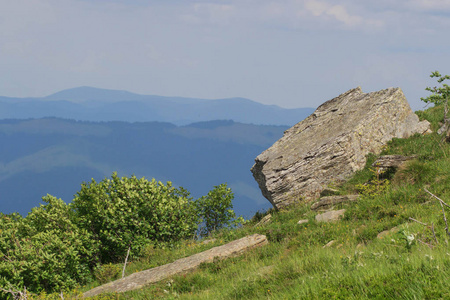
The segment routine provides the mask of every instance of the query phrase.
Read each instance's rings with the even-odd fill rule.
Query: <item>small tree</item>
[[[233,210],[232,200],[234,199],[234,195],[230,188],[227,187],[227,184],[221,184],[218,186],[214,186],[214,189],[210,191],[207,195],[196,200],[197,208],[199,217],[201,218],[204,224],[200,231],[201,235],[205,236],[219,229],[233,224],[233,220],[236,216]]]
[[[450,87],[448,84],[442,83],[446,80],[450,80],[450,75],[441,75],[438,71],[434,71],[430,76],[432,78],[438,78],[437,82],[443,85],[440,87],[437,86],[433,87],[427,87],[426,90],[432,93],[430,96],[420,99],[426,103],[433,103],[435,106],[444,105],[444,124],[443,131],[446,135],[449,129],[450,121],[448,117],[448,100],[450,97]],[[445,140],[445,134],[443,138]]]
[[[430,96],[420,99],[426,103],[432,103],[437,106],[443,104],[448,101],[448,99],[450,96],[450,87],[449,85],[444,83],[441,87],[428,87],[424,90],[426,90],[432,93]],[[435,71],[429,76],[432,78],[437,77],[438,79],[437,78],[438,83],[442,83],[443,81],[448,80],[450,79],[450,75],[446,75],[442,76],[439,71]]]

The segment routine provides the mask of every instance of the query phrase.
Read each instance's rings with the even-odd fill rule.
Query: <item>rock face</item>
[[[304,120],[286,131],[283,137],[256,158],[252,172],[263,194],[272,204],[276,208],[281,208],[295,202],[312,200],[318,198],[319,194],[330,182],[344,180],[352,173],[364,167],[367,153],[379,153],[383,145],[393,138],[405,138],[415,133],[423,133],[429,130],[429,123],[425,121],[420,122],[417,116],[412,111],[401,89],[396,87],[370,93],[364,93],[358,87],[322,104],[314,113]]]

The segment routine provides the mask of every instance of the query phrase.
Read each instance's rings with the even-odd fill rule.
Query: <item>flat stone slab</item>
[[[314,210],[325,209],[337,204],[345,202],[353,202],[358,200],[359,196],[360,195],[342,195],[340,196],[328,196],[320,198],[319,201],[315,202],[311,207],[311,210]]]
[[[412,156],[392,155],[383,155],[385,156],[380,156],[372,165],[372,167],[378,167],[383,169],[390,168],[397,168],[399,167],[406,162],[414,159],[418,157],[416,156]]]
[[[321,197],[330,196],[339,195],[339,191],[333,188],[327,187],[325,187],[324,190],[321,191],[320,196]]]
[[[346,210],[344,209],[340,209],[342,210],[335,210],[331,211],[321,214],[317,215],[315,218],[317,222],[331,222],[338,221],[344,214]]]
[[[213,262],[215,258],[224,259],[229,257],[238,256],[251,249],[265,245],[268,243],[266,236],[255,234],[234,241],[185,258],[178,259],[172,263],[164,265],[143,271],[132,274],[126,277],[103,285],[90,290],[83,294],[83,298],[90,297],[103,293],[114,292],[124,292],[141,288],[147,285],[158,282],[166,278],[192,270],[196,268],[202,263],[206,263]]]

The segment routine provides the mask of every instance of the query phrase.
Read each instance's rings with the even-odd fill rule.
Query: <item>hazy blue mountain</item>
[[[137,122],[150,122],[155,121],[172,123],[178,125],[185,125],[197,122],[226,119],[244,123],[272,125],[283,125],[292,126],[313,112],[313,108],[286,109],[273,105],[264,105],[248,99],[242,98],[217,99],[213,100],[177,97],[167,97],[152,95],[140,95],[125,91],[100,89],[91,87],[81,87],[61,91],[46,97],[38,98],[22,98],[0,97],[0,119],[16,119],[54,117],[86,121],[114,121]]]
[[[0,140],[2,144],[0,148],[0,212],[7,213],[17,211],[24,215],[33,207],[38,206],[42,197],[48,193],[69,202],[80,188],[80,183],[93,179],[100,180],[109,176],[116,170],[120,176],[129,176],[133,174],[139,177],[154,178],[163,182],[170,181],[189,190],[195,198],[204,195],[216,185],[227,182],[235,194],[234,206],[237,213],[249,217],[258,210],[270,207],[269,202],[264,199],[250,172],[255,157],[281,137],[287,126],[259,125],[244,124],[228,120],[203,122],[182,126],[159,122],[95,122],[68,120],[56,118],[21,120],[0,120]]]

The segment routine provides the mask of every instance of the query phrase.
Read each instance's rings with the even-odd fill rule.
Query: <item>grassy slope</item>
[[[202,245],[186,241],[171,250],[149,250],[141,260],[133,261],[127,268],[127,274],[171,261],[252,233],[267,234],[270,244],[236,258],[204,265],[196,271],[182,276],[178,276],[144,289],[117,295],[103,295],[101,299],[328,299],[338,298],[347,299],[373,298],[382,299],[427,299],[450,298],[450,252],[440,205],[424,191],[425,187],[445,201],[450,202],[450,146],[439,142],[440,138],[435,134],[425,136],[415,136],[405,140],[396,139],[389,144],[383,154],[419,155],[407,167],[391,175],[389,187],[377,195],[364,195],[360,201],[346,205],[347,210],[344,219],[336,223],[317,223],[313,220],[316,214],[310,210],[309,205],[300,205],[289,210],[273,213],[272,222],[264,227],[255,228],[249,224],[240,229],[221,232],[216,235],[217,240],[214,244]],[[339,188],[342,193],[353,193],[358,191],[357,185],[374,179],[374,173],[368,167],[360,172]],[[419,116],[433,122],[434,131],[443,115],[436,108],[423,112],[418,112]],[[399,231],[379,240],[376,235],[396,225]],[[409,220],[410,216],[431,226],[425,226]],[[306,224],[298,225],[296,221],[307,218],[311,221]],[[335,244],[329,247],[322,247],[333,239]],[[432,234],[431,223],[434,227],[437,243]],[[450,219],[450,209],[446,214]],[[415,239],[408,241],[408,236]]]

